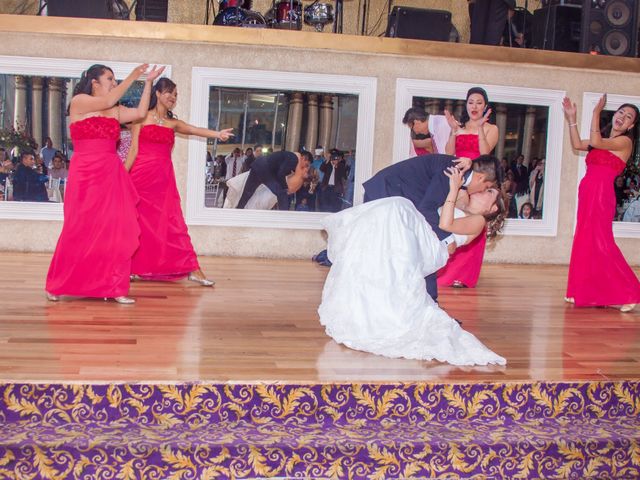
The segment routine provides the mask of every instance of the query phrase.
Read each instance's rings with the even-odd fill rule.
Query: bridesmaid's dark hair
[[[149,111],[157,106],[157,97],[156,93],[172,92],[176,89],[177,85],[171,80],[165,77],[161,77],[154,86],[151,93],[151,97],[149,105]],[[175,116],[172,111],[168,110],[167,113],[168,118],[172,119],[176,117]]]
[[[466,104],[470,96],[474,94],[478,94],[482,96],[487,106],[489,103],[488,96],[486,92],[483,88],[479,87],[473,87],[468,90],[466,96],[465,103],[465,107],[462,114],[461,119],[461,124],[464,129],[465,124],[470,120],[470,118],[467,111]]]
[[[101,64],[94,64],[85,71],[82,72],[81,77],[79,81],[74,88],[73,92],[73,96],[80,94],[86,94],[91,95],[92,91],[92,80],[98,80],[107,70],[113,74],[113,70],[109,67]]]
[[[637,106],[633,104],[628,103],[624,103],[615,111],[617,112],[625,107],[630,108],[634,111],[636,116],[634,122],[634,127],[630,129],[621,135],[627,136],[633,143],[636,137],[636,132],[638,128],[638,120],[640,120],[640,112]],[[612,128],[612,122],[610,122],[602,128],[601,127],[600,133],[603,138],[607,138],[610,136]]]
[[[101,64],[94,64],[86,70],[82,72],[79,82],[75,85],[72,96],[75,96],[79,94],[83,94],[92,95],[92,80],[98,81],[99,77],[103,75],[107,70],[113,74],[113,70],[109,67]],[[66,115],[70,115],[70,104],[69,104],[66,111]]]

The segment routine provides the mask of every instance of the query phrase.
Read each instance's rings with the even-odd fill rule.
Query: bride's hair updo
[[[103,75],[107,70],[113,74],[113,70],[109,67],[101,64],[94,64],[85,71],[82,72],[81,77],[79,81],[74,88],[73,92],[73,96],[80,94],[85,94],[92,95],[92,81],[94,80],[98,81],[99,77]]]
[[[157,105],[157,93],[173,92],[177,87],[176,83],[165,77],[161,77],[154,86],[151,95],[149,106],[149,110],[154,109]],[[167,118],[176,118],[172,111],[168,110],[167,113]]]
[[[486,234],[488,239],[493,239],[502,230],[508,211],[507,206],[508,204],[502,192],[499,189],[495,204],[498,208],[496,211],[483,216],[487,222],[486,226],[487,230]]]

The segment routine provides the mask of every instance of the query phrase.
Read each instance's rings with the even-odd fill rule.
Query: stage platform
[[[202,268],[218,282],[213,290],[184,281],[173,283],[135,282],[131,288],[137,304],[130,306],[97,300],[45,301],[44,284],[50,254],[3,253],[0,265],[0,479],[81,479],[339,478],[640,478],[640,310],[625,314],[611,308],[579,309],[563,302],[567,266],[534,265],[486,265],[477,289],[442,289],[441,305],[493,350],[507,358],[506,367],[456,367],[440,363],[387,359],[341,347],[326,337],[316,315],[327,270],[309,261],[229,258],[201,258]]]

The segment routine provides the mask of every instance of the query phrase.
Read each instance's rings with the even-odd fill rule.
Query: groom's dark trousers
[[[440,240],[447,237],[451,234],[439,229],[439,219],[438,208],[444,203],[449,191],[449,179],[443,172],[447,167],[454,166],[453,160],[457,157],[441,154],[430,154],[411,158],[394,164],[383,169],[363,184],[365,191],[364,198],[365,202],[387,197],[398,196],[406,198],[412,202],[416,208],[425,218]],[[438,294],[436,272],[425,278],[427,292],[436,302]],[[469,172],[464,175],[468,176]]]

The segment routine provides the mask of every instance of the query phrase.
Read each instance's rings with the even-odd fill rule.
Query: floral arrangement
[[[21,151],[31,149],[35,149],[37,145],[35,140],[22,128],[17,128],[13,127],[4,129],[0,129],[0,147],[4,148],[8,152],[17,147],[18,151]]]

